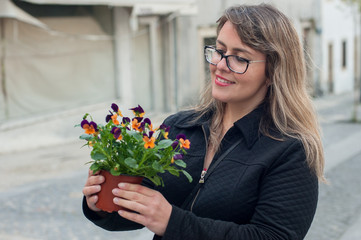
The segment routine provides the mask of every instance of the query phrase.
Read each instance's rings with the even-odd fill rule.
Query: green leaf
[[[160,162],[154,161],[152,165],[152,168],[158,171],[159,172],[164,172],[164,170],[162,166],[160,166],[162,165],[158,163]]]
[[[157,145],[159,149],[163,149],[168,147],[172,145],[173,143],[173,141],[169,139],[164,139],[160,141],[159,141],[158,145]]]
[[[135,169],[138,168],[138,165],[136,160],[132,158],[128,157],[129,158],[126,158],[124,162],[125,162],[126,165],[130,167]]]
[[[113,167],[110,171],[110,173],[114,176],[119,176],[120,174],[120,172],[115,170],[114,169]]]
[[[79,138],[85,140],[87,140],[88,141],[93,139],[93,136],[91,135],[86,134],[82,134]]]
[[[91,170],[94,172],[98,171],[99,169],[100,171],[100,167],[97,163],[93,163],[90,167],[90,171]]]
[[[169,169],[168,171],[169,173],[178,177],[179,177],[179,171],[173,169]]]
[[[182,160],[175,160],[175,164],[181,167],[186,168],[186,163]]]
[[[189,182],[192,182],[193,180],[192,176],[187,172],[184,170],[182,170],[182,172],[187,178]]]
[[[142,141],[143,137],[139,132],[134,131],[130,130],[131,131],[127,130],[127,132],[130,136],[134,137],[137,141]]]
[[[160,177],[156,175],[157,176],[155,176],[151,178],[147,178],[150,180],[157,186],[161,185],[164,186],[164,185],[161,178]]]
[[[134,154],[134,152],[132,150],[128,148],[127,151],[132,157]]]
[[[92,151],[91,154],[91,158],[94,160],[105,160],[106,158],[106,157],[103,153],[97,152]]]

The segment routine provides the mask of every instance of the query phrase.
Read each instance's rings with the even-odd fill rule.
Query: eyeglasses
[[[216,49],[215,47],[211,46],[205,46],[204,51],[205,57],[207,61],[208,62],[213,65],[217,65],[223,58],[225,58],[227,67],[232,71],[236,73],[242,74],[246,72],[250,63],[265,62],[267,61],[265,60],[253,60],[253,61],[234,55],[224,55],[222,51]]]

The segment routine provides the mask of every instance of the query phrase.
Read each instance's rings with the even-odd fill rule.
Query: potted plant
[[[102,205],[103,194],[107,192],[111,194],[111,190],[116,187],[119,182],[124,181],[129,181],[135,183],[140,183],[143,178],[147,178],[157,186],[164,185],[162,178],[157,174],[167,172],[178,177],[182,172],[191,183],[192,178],[184,169],[187,165],[182,159],[187,150],[190,146],[190,141],[182,134],[178,135],[174,140],[168,139],[169,127],[163,124],[156,128],[154,128],[150,119],[144,117],[145,112],[141,106],[131,108],[135,116],[131,119],[123,116],[117,105],[113,103],[109,112],[105,119],[106,125],[96,124],[89,113],[85,114],[80,125],[86,132],[79,137],[87,142],[84,144],[92,149],[90,155],[92,159],[90,169],[94,172],[98,172],[105,177],[104,185],[99,195],[99,199],[97,204],[98,208],[107,211],[115,211],[118,209],[104,209]],[[113,186],[105,186],[117,177],[127,179],[116,179]],[[113,195],[111,195],[110,203],[112,204]]]

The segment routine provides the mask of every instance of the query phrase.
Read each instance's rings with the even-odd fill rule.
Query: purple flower
[[[183,155],[181,154],[175,154],[173,158],[175,160],[183,159]]]
[[[154,132],[153,131],[149,131],[149,134],[143,133],[143,137],[146,136],[149,138],[151,138],[153,136]]]
[[[177,145],[178,147],[179,142],[180,141],[176,140],[171,144],[173,145],[171,145],[173,149],[176,149]]]
[[[151,120],[149,118],[145,118],[141,124],[141,128],[144,129],[147,123],[150,127],[151,125]]]
[[[186,137],[184,134],[180,134],[178,135],[177,135],[176,139],[181,140],[179,139],[184,139],[185,141]]]
[[[111,113],[107,115],[105,120],[107,121],[105,122],[109,122],[110,121],[112,116],[114,115],[109,111]]]
[[[114,136],[115,139],[117,139],[121,140],[121,129],[117,127],[113,127],[111,131],[111,132]]]
[[[138,106],[130,109],[131,110],[134,112],[135,116],[139,117],[143,117],[144,113],[145,113],[142,107],[138,104]]]
[[[143,119],[142,117],[134,117],[132,120],[133,122],[135,118],[137,121],[137,123],[141,123]]]
[[[95,122],[91,121],[90,124],[85,118],[81,123],[81,127],[84,129],[86,134],[93,134],[98,131],[97,124]]]
[[[88,126],[89,124],[89,123],[85,118],[83,121],[82,119],[81,126],[83,128],[85,127],[83,126],[87,124]]]
[[[125,116],[122,120],[122,124],[127,124],[131,122],[130,118],[126,117]]]
[[[118,112],[119,108],[117,104],[113,103],[111,106],[111,108],[112,108],[114,112]]]
[[[161,124],[159,128],[164,130],[165,132],[169,132],[170,128],[170,127],[163,124]]]

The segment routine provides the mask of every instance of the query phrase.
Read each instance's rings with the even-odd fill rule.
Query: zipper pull
[[[201,176],[199,182],[200,183],[204,183],[205,179],[204,181],[204,178],[207,172],[207,170],[208,169],[204,168],[201,174]]]

